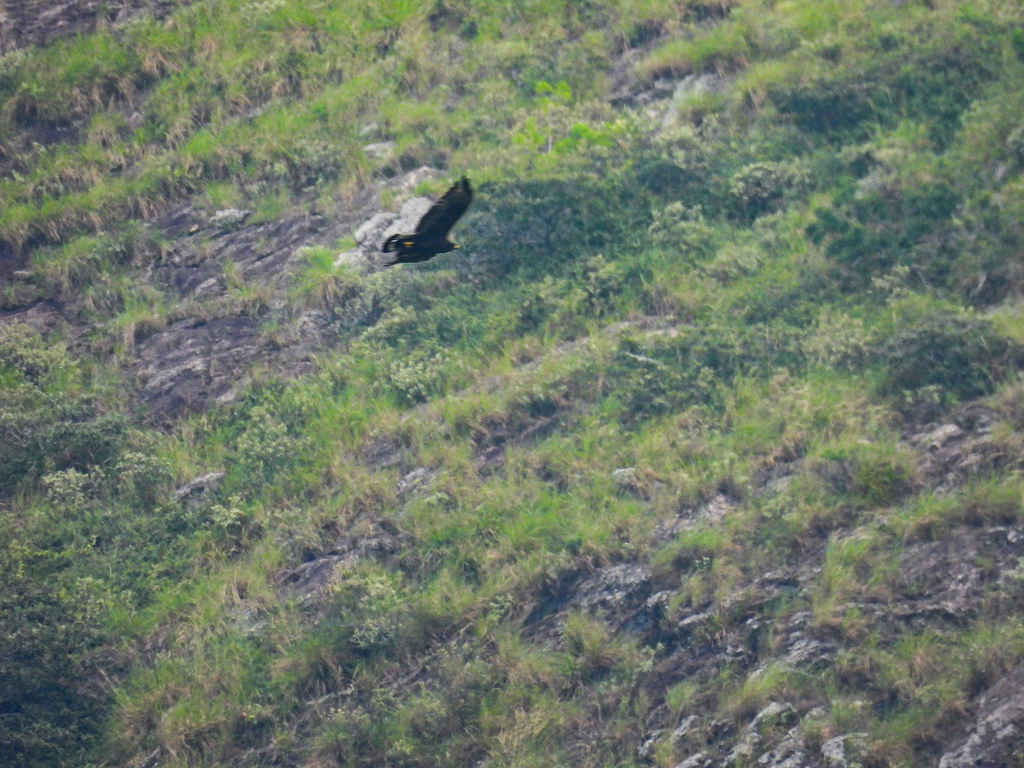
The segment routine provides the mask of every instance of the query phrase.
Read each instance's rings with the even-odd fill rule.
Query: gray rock
[[[626,467],[613,470],[611,477],[618,492],[637,498],[646,500],[650,498],[654,490],[662,485],[640,472],[634,467]]]
[[[974,615],[978,609],[985,585],[985,576],[977,561],[982,548],[976,536],[966,536],[951,540],[916,544],[907,548],[901,555],[898,571],[899,582],[908,598],[896,608],[897,614],[907,618],[935,615],[963,619]]]
[[[600,569],[578,586],[575,600],[580,607],[589,610],[599,610],[616,613],[631,609],[638,603],[645,603],[649,593],[651,571],[645,565],[623,564]]]
[[[701,719],[695,715],[690,715],[684,719],[680,725],[673,731],[669,738],[672,744],[677,747],[684,743],[687,739],[698,731],[701,726]]]
[[[280,582],[303,597],[313,597],[320,591],[326,588],[332,581],[337,568],[353,559],[350,554],[329,554],[302,564],[293,569],[283,570],[279,576]]]
[[[387,212],[377,213],[356,230],[355,235],[359,253],[370,262],[382,260],[381,247],[386,239],[392,235],[413,232],[422,217],[434,202],[424,197],[413,197],[404,203],[398,214]],[[354,259],[354,255],[347,258]]]
[[[866,750],[866,740],[868,733],[853,733],[835,737],[825,742],[821,748],[821,755],[823,768],[859,768],[861,764],[859,760]]]
[[[222,481],[225,476],[225,472],[213,472],[198,477],[191,481],[185,485],[178,488],[174,491],[174,499],[177,501],[187,500],[192,501],[202,497],[219,487]]]
[[[260,353],[263,342],[258,323],[251,317],[225,317],[205,322],[189,319],[175,323],[153,336],[138,347],[135,371],[141,383],[141,398],[156,415],[165,419],[177,418],[188,413],[200,412],[241,385],[240,374]]]
[[[637,472],[635,467],[627,467],[625,468],[619,468],[612,471],[612,479],[617,485],[624,486],[628,486],[634,484],[636,481]]]
[[[296,321],[296,330],[300,337],[312,344],[321,342],[325,334],[329,333],[331,326],[331,315],[323,310],[307,310],[300,315]]]
[[[771,751],[760,756],[757,761],[757,765],[766,768],[801,768],[808,765],[808,759],[804,749],[805,743],[801,727],[797,726],[789,731],[783,740]]]
[[[744,736],[734,747],[730,752],[725,759],[725,766],[735,766],[739,764],[747,764],[754,756],[762,740],[759,734],[751,733]]]
[[[772,701],[757,714],[748,727],[749,728],[757,729],[764,725],[790,724],[798,720],[799,716],[795,708],[788,702],[780,703]]]
[[[931,424],[907,436],[908,441],[923,452],[920,463],[920,473],[922,480],[940,494],[949,493],[974,476],[1009,466],[1021,466],[1020,456],[1014,452],[1007,452],[1001,442],[993,439],[992,428],[1001,418],[998,413],[987,407],[975,404],[957,411],[957,423]]]
[[[414,231],[416,226],[421,218],[430,208],[433,204],[433,201],[425,197],[413,197],[406,201],[401,208],[396,225],[403,231]]]
[[[437,475],[437,471],[421,467],[410,472],[403,477],[399,481],[396,486],[396,494],[400,499],[404,499],[426,488],[429,484]]]
[[[337,339],[329,333],[311,333],[310,317],[291,317],[284,306],[295,269],[302,268],[301,247],[319,240],[324,221],[317,215],[299,214],[274,221],[246,226],[230,233],[213,229],[190,205],[181,205],[154,222],[154,226],[169,237],[169,252],[159,260],[152,273],[154,285],[170,297],[179,298],[178,319],[165,325],[135,331],[133,372],[138,382],[141,399],[149,407],[151,422],[167,424],[186,414],[200,412],[235,395],[253,364],[258,361],[293,377],[313,370],[312,354]],[[233,294],[225,278],[227,263],[241,282],[258,288],[254,297],[245,300]],[[268,315],[277,321],[271,333],[261,320]]]
[[[927,448],[931,450],[937,450],[941,448],[951,441],[963,435],[963,430],[955,424],[946,424],[937,428],[927,435],[924,442]]]
[[[372,559],[395,568],[395,554],[402,547],[405,536],[386,520],[364,520],[357,534],[346,536],[339,540],[335,549],[298,566],[280,571],[277,575],[276,581],[282,588],[295,595],[307,606],[322,603],[324,599],[329,599],[330,587],[335,581],[336,575],[364,560]]]
[[[678,765],[674,768],[711,768],[714,764],[714,760],[703,751],[689,757]]]
[[[421,184],[426,181],[438,178],[441,175],[439,170],[426,166],[422,166],[401,176],[396,177],[388,182],[388,188],[400,195],[410,194]]]
[[[703,625],[713,617],[713,612],[705,612],[690,615],[678,622],[677,627],[686,631],[692,631],[697,627]]]
[[[341,253],[335,258],[334,267],[347,267],[358,273],[364,273],[368,271],[371,265],[369,259],[364,255],[362,251],[357,249],[348,251]]]
[[[944,754],[939,761],[939,768],[999,768],[1018,764],[1024,747],[1024,667],[1018,667],[988,690],[978,699],[977,717],[966,740],[959,747]]]
[[[162,19],[181,5],[187,4],[190,0],[149,0],[143,4],[135,0],[107,0],[103,2],[76,0],[50,0],[46,2],[32,2],[25,1],[2,4],[0,12],[0,54],[5,54],[15,49],[34,45],[41,47],[56,39],[94,32],[99,23],[109,23],[108,19],[114,19],[113,26],[118,27],[142,16]]]
[[[158,768],[160,762],[161,748],[158,747],[147,755],[142,757],[133,764],[131,768]]]
[[[821,749],[822,762],[826,768],[848,768],[845,752],[844,736],[837,736],[823,743]]]
[[[0,311],[0,326],[21,323],[36,330],[41,334],[46,335],[63,324],[64,320],[60,311],[55,305],[47,301],[37,301],[25,306],[9,311]],[[2,273],[0,273],[0,284],[3,279]]]
[[[363,151],[367,154],[382,160],[387,160],[394,154],[395,142],[391,141],[386,141],[382,142],[372,143],[363,147]]]
[[[386,232],[398,218],[396,214],[389,212],[382,212],[374,215],[357,229],[354,236],[360,250],[364,252],[368,250],[379,251],[381,245],[386,238]]]
[[[713,498],[706,504],[697,510],[693,518],[693,523],[710,524],[719,522],[731,512],[736,510],[737,506],[725,496],[722,493]]]
[[[737,744],[726,758],[726,765],[744,764],[760,752],[764,738],[761,732],[762,727],[781,726],[791,725],[799,721],[799,715],[791,704],[772,701],[760,711],[744,729]],[[790,751],[778,755],[780,764],[799,751],[791,744],[785,748]],[[786,739],[777,749],[782,749],[784,745],[791,741],[792,729]],[[786,768],[794,768],[798,763],[786,764]],[[802,737],[801,735],[799,749],[802,756]],[[775,755],[775,751],[769,754]]]
[[[645,761],[653,758],[656,747],[662,740],[663,729],[658,729],[651,732],[645,740],[637,748],[637,754],[638,758]]]
[[[242,224],[251,215],[251,211],[232,208],[218,210],[210,219],[210,225],[223,229],[235,229]]]
[[[812,669],[820,669],[829,665],[835,657],[836,647],[834,643],[820,641],[809,638],[800,638],[790,646],[786,654],[782,659],[782,663],[795,668]]]
[[[244,602],[227,611],[227,617],[238,630],[245,634],[258,637],[264,635],[271,625],[266,619],[262,618],[263,612],[252,605]]]

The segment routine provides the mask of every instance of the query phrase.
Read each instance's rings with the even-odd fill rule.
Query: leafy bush
[[[397,395],[401,404],[407,406],[423,403],[444,392],[454,364],[451,355],[444,350],[416,349],[401,359],[389,362],[387,369],[391,388]]]
[[[674,202],[654,214],[654,222],[647,228],[652,246],[680,251],[692,262],[701,262],[714,253],[714,230],[706,223],[701,207],[688,209],[679,202]]]
[[[556,275],[577,257],[606,250],[632,240],[636,231],[646,227],[649,214],[643,200],[624,184],[602,183],[584,176],[570,180],[557,178],[518,181],[501,185],[484,184],[480,187],[473,220],[480,222],[472,246],[502,272],[517,271],[523,279],[534,279],[545,274]]]
[[[733,175],[730,192],[743,216],[752,219],[779,209],[787,198],[807,185],[807,174],[799,165],[790,161],[782,162],[772,162],[768,161],[749,164]]]
[[[722,390],[740,376],[766,376],[778,368],[800,369],[805,364],[798,333],[784,327],[762,326],[720,327],[711,326],[686,329],[677,335],[654,335],[644,338],[624,338],[620,344],[610,370],[612,393],[619,405],[623,422],[634,424],[652,416],[662,415],[690,405],[702,404],[720,408]]]
[[[830,484],[831,490],[841,496],[852,496],[862,503],[872,507],[892,505],[913,491],[916,483],[912,459],[908,453],[885,442],[869,443],[863,442],[853,446],[833,446],[822,450],[821,461],[814,469]]]
[[[826,309],[819,315],[817,325],[804,341],[804,349],[811,360],[822,366],[832,369],[841,369],[856,370],[866,364],[870,357],[872,340],[863,320]]]
[[[68,764],[67,760],[83,761],[87,752],[99,742],[110,701],[108,692],[94,681],[97,676],[115,672],[103,648],[111,640],[95,619],[102,606],[90,604],[83,593],[88,589],[64,590],[25,573],[25,563],[18,554],[5,551],[0,557],[0,573],[5,585],[0,601],[0,672],[6,684],[0,689],[0,709],[5,713],[0,723],[0,762],[32,768],[54,768]]]
[[[97,403],[87,396],[76,396],[69,385],[79,374],[60,344],[46,344],[36,332],[20,324],[0,325],[0,491],[11,491],[24,483],[38,480],[43,474],[73,469],[88,472],[91,468],[103,466],[115,459],[126,443],[128,423],[122,414],[101,412]]]
[[[952,248],[955,243],[947,236],[952,226],[951,218],[961,200],[958,193],[944,182],[934,182],[853,194],[852,188],[837,195],[833,208],[815,208],[815,220],[807,227],[807,235],[812,242],[823,245],[827,254],[849,269],[861,285],[867,282],[872,274],[902,264],[913,264],[935,284],[946,286],[950,278],[950,265],[957,254]]]
[[[782,114],[789,116],[807,132],[846,138],[866,137],[872,124],[892,125],[907,117],[928,121],[932,140],[941,147],[949,143],[958,127],[959,118],[985,84],[995,77],[1000,64],[998,36],[983,28],[988,22],[975,26],[952,14],[935,16],[896,28],[881,25],[862,37],[835,67],[809,66],[793,69],[794,75],[768,87],[768,96]]]
[[[895,329],[881,339],[876,355],[885,373],[879,388],[883,394],[910,397],[931,387],[937,388],[940,396],[964,400],[991,393],[1020,361],[1022,351],[1005,338],[996,334],[988,320],[941,310]]]

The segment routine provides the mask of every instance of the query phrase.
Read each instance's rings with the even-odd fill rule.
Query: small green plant
[[[722,72],[738,69],[747,63],[750,51],[747,37],[748,31],[743,24],[725,22],[712,28],[709,33],[698,37],[671,41],[656,49],[644,59],[638,68],[643,76],[651,79],[666,74],[683,75],[715,69]]]
[[[984,319],[940,310],[893,329],[887,338],[883,337],[876,353],[885,373],[880,388],[884,394],[899,396],[909,401],[929,387],[935,387],[939,398],[950,397],[961,400],[992,393],[1019,352],[1014,344],[994,333],[991,324]]]
[[[326,247],[305,247],[297,254],[307,265],[299,280],[297,295],[301,300],[330,312],[353,298],[360,288],[357,276],[343,266],[337,266],[334,262],[336,255]]]
[[[687,209],[679,202],[674,202],[665,207],[662,211],[655,213],[653,222],[648,229],[652,244],[656,246],[680,251],[692,262],[699,263],[714,253],[714,231],[706,222],[702,210],[698,207]]]
[[[798,163],[788,162],[760,162],[747,165],[732,176],[730,193],[743,215],[752,219],[764,214],[774,212],[782,207],[785,199],[799,192],[807,183],[807,174]]]

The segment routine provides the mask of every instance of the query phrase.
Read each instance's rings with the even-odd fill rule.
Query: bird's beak
[[[454,245],[455,249],[461,249],[461,245],[457,244]]]

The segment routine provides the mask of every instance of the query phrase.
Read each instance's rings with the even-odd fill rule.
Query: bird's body
[[[446,238],[426,240],[415,235],[396,235],[387,238],[381,250],[386,253],[393,252],[397,254],[395,261],[390,262],[387,266],[402,263],[415,263],[425,261],[440,253],[448,253],[459,247]]]
[[[464,177],[460,181],[453,185],[423,216],[418,223],[415,232],[409,235],[395,234],[386,239],[382,247],[383,252],[396,254],[395,259],[384,266],[390,266],[402,263],[415,263],[425,261],[440,253],[447,253],[460,247],[448,239],[448,233],[470,204],[473,194],[468,178]]]

